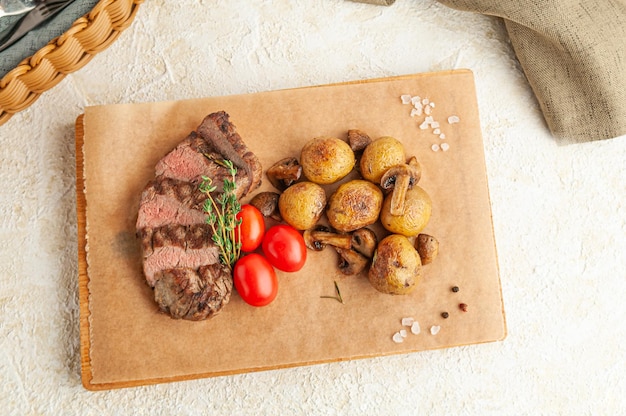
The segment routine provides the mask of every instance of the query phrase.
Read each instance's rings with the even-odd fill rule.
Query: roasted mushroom
[[[285,158],[277,162],[267,170],[266,174],[271,184],[278,190],[282,191],[300,179],[302,172],[302,168],[297,159],[293,157]]]
[[[438,240],[434,237],[430,235],[426,234],[419,234],[415,241],[415,246],[418,253],[421,259],[422,265],[428,264],[435,260],[438,254],[439,248],[439,244]]]
[[[364,229],[358,230],[353,233],[339,233],[333,232],[324,226],[319,225],[314,228],[305,231],[303,235],[306,246],[311,249],[317,251],[321,251],[328,245],[333,247],[337,252],[340,257],[339,268],[342,273],[348,275],[357,274],[366,268],[372,256],[376,246],[376,235],[370,229]]]
[[[280,195],[279,193],[267,191],[265,192],[261,192],[256,195],[250,200],[250,204],[254,206],[261,212],[264,217],[272,218],[276,221],[281,221],[282,218],[278,209],[278,203]]]
[[[392,195],[390,207],[390,211],[391,215],[403,215],[404,211],[406,195],[408,190],[418,183],[421,177],[421,167],[414,156],[407,164],[400,164],[393,166],[386,171],[381,178],[380,185],[383,189],[392,191]]]
[[[360,228],[362,229],[355,230],[352,234],[351,244],[351,248],[364,256],[368,258],[372,258],[376,248],[378,240],[376,234],[371,230],[367,228]]]
[[[341,234],[333,232],[328,228],[321,225],[319,225],[311,229],[304,231],[303,236],[305,243],[307,247],[316,251],[321,251],[328,245],[335,247],[350,249],[352,245],[352,236],[348,234]]]
[[[364,150],[372,141],[369,135],[360,130],[356,129],[350,129],[347,134],[348,138],[348,142],[351,148],[355,152],[359,152]]]
[[[341,272],[346,275],[354,275],[359,273],[364,270],[367,266],[370,259],[362,255],[355,250],[336,247],[335,249],[339,255],[341,260],[338,267]]]

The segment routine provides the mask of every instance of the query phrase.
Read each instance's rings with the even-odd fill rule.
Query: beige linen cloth
[[[573,141],[587,141],[611,138],[626,134],[626,0],[522,0],[518,1],[502,0],[437,0],[441,3],[453,8],[498,17],[503,19],[514,50],[539,103],[549,128],[556,137]],[[358,0],[364,2],[389,5],[394,1]]]

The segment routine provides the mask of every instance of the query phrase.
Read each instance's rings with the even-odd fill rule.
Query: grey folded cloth
[[[31,31],[25,36],[13,45],[0,53],[0,79],[17,66],[22,60],[31,56],[46,45],[53,39],[61,35],[69,29],[76,20],[90,12],[98,2],[100,0],[75,0],[62,11],[45,23]],[[7,16],[0,19],[0,40],[6,37],[12,28],[24,15],[17,16]]]
[[[514,50],[541,108],[548,127],[556,137],[571,141],[589,141],[626,135],[626,0],[522,0],[518,1],[496,0],[437,0],[441,3],[453,8],[498,17],[503,19]]]

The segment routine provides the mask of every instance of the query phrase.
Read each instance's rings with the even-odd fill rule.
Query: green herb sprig
[[[203,205],[203,211],[207,213],[206,223],[210,225],[213,232],[212,239],[220,250],[220,261],[231,269],[240,256],[241,250],[240,235],[236,235],[241,232],[238,226],[242,221],[236,218],[237,214],[241,211],[241,205],[237,198],[235,191],[237,186],[235,180],[237,170],[231,160],[221,160],[219,161],[215,159],[214,161],[227,169],[231,177],[223,179],[223,191],[215,196],[213,193],[217,188],[210,177],[202,176],[202,181],[199,186],[200,191],[206,194],[207,198]]]

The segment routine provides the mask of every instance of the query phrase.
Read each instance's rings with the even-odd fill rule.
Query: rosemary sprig
[[[237,170],[233,163],[229,160],[223,160],[217,163],[226,168],[231,177],[223,179],[223,188],[222,192],[216,195],[213,194],[217,188],[213,183],[210,177],[203,176],[202,181],[199,186],[200,191],[206,194],[207,198],[203,205],[203,209],[207,214],[206,223],[210,225],[213,232],[212,239],[220,249],[220,261],[231,269],[233,265],[240,256],[241,243],[240,242],[240,235],[235,235],[241,230],[237,226],[242,222],[236,218],[241,209],[241,205],[236,196],[235,190],[237,186],[235,180]]]
[[[344,304],[344,302],[339,289],[338,285],[336,281],[334,281],[336,296],[320,296],[320,298],[323,298],[334,299],[343,304]]]

